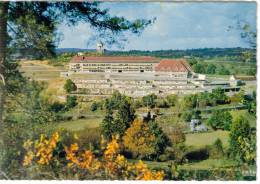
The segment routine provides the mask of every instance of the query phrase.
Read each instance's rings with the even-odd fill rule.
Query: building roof
[[[155,71],[162,72],[187,72],[192,71],[191,67],[189,65],[185,60],[181,59],[165,59],[161,60],[159,64],[155,67]]]
[[[82,63],[95,62],[99,63],[104,62],[121,63],[129,62],[144,63],[157,63],[161,60],[160,59],[148,56],[74,56],[71,61],[73,63]]]

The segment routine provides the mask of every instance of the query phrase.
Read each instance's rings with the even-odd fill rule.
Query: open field
[[[211,59],[202,61],[208,64],[212,63],[218,67],[216,68],[223,66],[224,68],[229,70],[231,74],[242,75],[248,75],[249,70],[256,69],[256,63],[251,62],[251,63],[242,62],[236,61],[223,61],[215,59]]]
[[[198,170],[202,169],[206,169],[223,168],[238,165],[234,161],[225,159],[208,159],[202,161],[196,162],[180,165],[179,164],[179,169],[191,170],[198,169]],[[144,161],[149,167],[154,168],[167,168],[171,163],[171,161],[164,162],[148,161]],[[137,160],[133,159],[130,160],[130,162],[137,162]]]
[[[56,79],[60,78],[60,73],[61,71],[65,71],[65,68],[63,67],[55,67],[48,64],[48,61],[42,61],[35,60],[31,61],[22,61],[18,64],[20,64],[20,71],[25,73],[24,74],[24,75],[33,79],[38,80],[49,80]]]
[[[204,147],[204,146],[213,144],[218,138],[222,141],[224,147],[227,147],[228,145],[228,138],[229,132],[227,131],[217,130],[217,131],[201,133],[192,133],[186,134],[186,139],[185,144],[188,146],[192,146],[197,148]]]
[[[60,129],[58,128],[62,128],[72,131],[77,131],[82,130],[86,128],[94,128],[99,127],[100,122],[101,124],[102,118],[88,118],[86,119],[82,119],[67,121],[61,122],[57,124],[57,128]]]

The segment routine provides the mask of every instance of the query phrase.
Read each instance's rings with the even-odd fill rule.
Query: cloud
[[[156,22],[152,25],[147,27],[141,36],[126,34],[129,41],[125,46],[125,50],[131,50],[135,49],[146,50],[171,49],[202,48],[200,47],[243,47],[248,46],[240,39],[239,32],[235,30],[231,31],[227,31],[228,27],[236,24],[236,20],[235,17],[238,17],[249,22],[254,26],[256,25],[256,4],[248,2],[218,3],[214,2],[208,3],[158,3],[160,2],[152,3],[145,2],[137,3],[120,3],[110,2],[101,4],[101,8],[108,8],[111,15],[123,16],[131,20],[139,18],[151,19],[156,16]],[[81,24],[72,30],[67,30],[66,26],[61,28],[65,38],[59,47],[74,47],[87,48],[84,44],[90,37],[92,31],[87,24]],[[94,48],[95,46],[90,47]]]

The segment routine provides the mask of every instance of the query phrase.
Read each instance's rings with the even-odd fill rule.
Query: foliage
[[[98,104],[95,102],[93,102],[90,108],[92,112],[93,111],[96,111],[98,107]]]
[[[250,127],[249,123],[243,116],[239,116],[232,124],[230,134],[230,140],[229,138],[230,146],[230,153],[233,158],[240,160],[244,162],[251,161],[254,159],[256,159],[251,156],[248,155],[254,155],[255,149],[254,151],[255,148],[253,136]],[[252,147],[249,149],[247,149],[247,146]]]
[[[105,137],[109,139],[110,138],[111,138],[114,132],[114,126],[113,111],[111,109],[107,109],[106,115],[105,116],[101,124],[101,129],[102,133]]]
[[[191,109],[195,108],[197,103],[197,98],[198,100],[196,93],[195,95],[191,94],[192,95],[188,95],[184,96],[183,100],[182,101],[182,105],[183,105],[185,109]]]
[[[207,122],[214,130],[218,129],[227,130],[229,131],[231,127],[232,121],[232,114],[231,116],[230,112],[226,111],[214,111],[211,116],[208,120]]]
[[[51,177],[53,171],[56,176],[59,176],[59,179],[69,178],[84,179],[94,178],[111,179],[118,179],[123,180],[127,179],[144,180],[162,180],[164,177],[164,171],[151,171],[141,160],[137,163],[130,163],[126,160],[124,156],[119,154],[120,150],[120,145],[118,142],[118,138],[113,137],[102,152],[101,156],[97,157],[91,150],[85,150],[80,148],[77,143],[73,143],[68,146],[63,144],[58,133],[56,131],[49,140],[42,134],[40,140],[33,141],[29,140],[25,142],[24,147],[26,151],[23,163],[25,167],[34,166],[39,166],[39,170],[36,172],[40,172],[45,169],[52,169],[52,172],[49,171]]]
[[[219,69],[218,70],[218,74],[221,75],[230,75],[230,71],[222,65],[221,65]]]
[[[119,108],[114,121],[114,134],[119,134],[121,137],[124,134],[126,129],[130,127],[130,123],[135,119],[135,111],[132,107],[130,103],[125,99],[123,99],[119,105]]]
[[[142,121],[138,119],[135,119],[131,126],[126,131],[124,136],[123,137],[123,141],[124,145],[127,150],[131,151],[134,157],[146,157],[148,156],[156,153],[156,148],[154,142],[156,139],[156,138],[153,134],[153,133],[150,129],[147,123]]]
[[[134,120],[135,116],[135,111],[132,106],[132,105],[127,98],[119,93],[114,93],[110,99],[106,99],[105,105],[106,109],[106,115],[102,123],[101,128],[102,126],[102,131],[106,138],[108,138],[108,139],[112,137],[112,135],[117,135],[117,134],[121,136],[123,135],[126,129],[130,127],[130,123]],[[113,117],[113,110],[111,109],[118,109],[115,115],[115,117]]]
[[[149,128],[154,136],[155,138],[154,145],[155,143],[154,147],[155,145],[155,151],[157,156],[161,154],[165,151],[166,147],[171,145],[171,143],[169,139],[165,133],[163,131],[161,127],[160,128],[156,121],[149,121],[148,124]]]
[[[150,95],[143,96],[142,101],[143,105],[146,106],[151,107],[149,108],[154,108],[156,104],[156,101],[155,101],[157,98],[158,97],[154,94],[148,94]]]
[[[236,93],[230,97],[230,101],[234,103],[234,102],[237,103],[243,103],[244,102],[244,98],[245,94],[244,90],[241,90],[237,93]]]
[[[220,180],[227,181],[242,180],[242,173],[240,169],[235,167],[232,167],[228,168],[224,168],[226,169],[218,168],[211,170],[181,170],[180,168],[179,173],[177,180],[186,180],[184,181],[191,180],[196,180],[200,181],[209,180]]]
[[[59,112],[63,110],[64,110],[65,106],[65,105],[59,102],[55,102],[52,104],[50,104],[49,110],[52,112],[58,113]]]
[[[224,104],[229,102],[229,100],[227,96],[224,91],[220,88],[216,88],[218,89],[213,90],[211,98],[212,97],[214,99],[216,104]]]
[[[247,109],[249,113],[254,114],[252,115],[256,116],[256,91],[254,91],[253,90],[252,95],[245,95],[243,100],[243,104],[247,105]]]
[[[174,94],[173,94],[166,96],[167,104],[168,102],[169,106],[175,106],[177,102],[178,98],[178,96]]]
[[[91,150],[98,150],[100,147],[100,141],[102,136],[101,135],[101,131],[99,127],[95,128],[86,128],[75,132],[73,136],[75,137],[76,135],[78,144],[82,147],[87,148]]]
[[[209,157],[212,158],[216,159],[217,158],[219,159],[223,157],[224,155],[224,153],[222,141],[218,138],[209,148]]]
[[[205,68],[203,64],[199,63],[195,64],[192,66],[192,67],[195,73],[205,73]]]
[[[75,96],[67,96],[65,105],[66,109],[69,109],[75,107],[77,104],[77,97]]]
[[[206,70],[206,74],[215,74],[216,72],[216,66],[213,64],[209,64],[208,66],[207,64]]]
[[[184,112],[181,114],[182,119],[186,122],[190,122],[192,118],[192,112],[188,111]]]
[[[1,146],[0,153],[0,168],[11,178],[16,179],[20,179],[24,178],[24,170],[22,169],[20,164],[22,159],[22,145],[25,140],[33,137],[42,132],[48,133],[48,129],[46,128],[55,118],[53,113],[49,109],[49,104],[41,98],[41,93],[44,88],[45,90],[45,83],[33,81],[29,81],[21,77],[19,72],[15,74],[12,74],[15,70],[10,71],[8,79],[8,89],[13,88],[6,96],[6,104],[5,109],[6,113],[4,117],[4,126],[2,130],[0,142]]]
[[[71,93],[72,91],[76,91],[77,90],[77,86],[75,84],[71,79],[67,79],[65,85],[64,83],[64,88],[67,93]]]

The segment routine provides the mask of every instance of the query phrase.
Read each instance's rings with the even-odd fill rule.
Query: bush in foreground
[[[45,135],[41,135],[39,140],[33,141],[29,140],[24,143],[24,147],[26,151],[23,163],[24,167],[26,167],[31,175],[34,175],[29,179],[117,179],[121,180],[125,179],[136,180],[162,180],[164,177],[164,171],[151,171],[141,160],[136,163],[129,163],[124,156],[119,154],[120,150],[120,145],[118,142],[118,137],[113,137],[111,142],[107,144],[105,148],[99,152],[98,156],[91,151],[80,148],[76,142],[69,145],[63,145],[62,138],[58,132],[55,132],[49,140]]]

